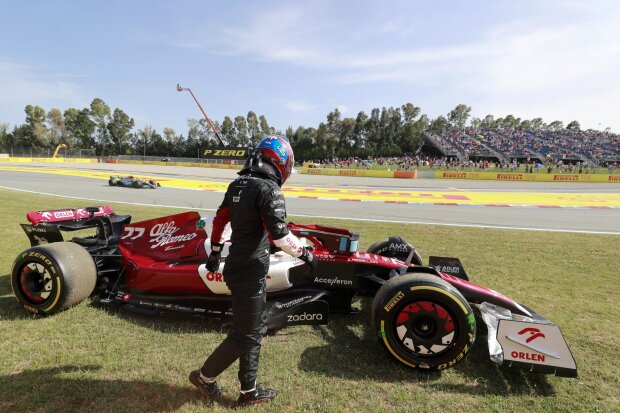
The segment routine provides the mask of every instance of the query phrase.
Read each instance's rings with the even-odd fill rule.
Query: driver
[[[223,272],[224,279],[231,292],[233,316],[232,328],[226,338],[207,359],[201,369],[191,372],[189,379],[205,397],[214,397],[222,392],[216,380],[217,376],[239,358],[239,377],[241,393],[238,400],[240,406],[271,401],[276,395],[276,390],[258,387],[256,381],[262,338],[266,331],[266,292],[265,277],[269,268],[269,238],[285,252],[306,262],[313,271],[317,264],[313,255],[288,229],[286,222],[285,200],[280,188],[291,174],[294,162],[293,150],[284,136],[269,136],[262,139],[236,179],[229,185],[223,201],[213,221],[211,240],[212,251],[207,260],[207,270],[214,272],[218,271],[222,246],[222,233],[226,224],[230,222],[232,229],[231,245]]]

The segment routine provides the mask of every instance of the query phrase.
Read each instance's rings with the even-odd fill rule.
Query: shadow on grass
[[[199,315],[180,314],[171,312],[151,313],[153,312],[143,311],[139,308],[134,308],[127,306],[108,306],[93,300],[89,305],[98,310],[107,312],[110,315],[131,323],[160,332],[165,333],[178,334],[181,329],[185,333],[224,332],[228,331],[227,327],[220,320]]]
[[[10,274],[6,274],[1,276],[0,277],[0,320],[15,320],[32,318],[33,316],[25,311],[23,309],[14,296],[10,284]]]
[[[301,370],[329,376],[353,380],[374,380],[380,382],[414,382],[431,390],[465,393],[476,395],[484,395],[488,394],[503,395],[525,394],[543,396],[554,395],[554,389],[548,382],[545,375],[497,366],[489,360],[486,338],[486,329],[479,320],[476,342],[467,357],[453,368],[467,379],[467,384],[453,383],[439,380],[444,373],[410,369],[396,362],[381,346],[372,330],[370,322],[370,302],[363,301],[362,310],[357,316],[333,316],[328,326],[320,326],[316,328],[328,344],[323,346],[307,348],[302,354],[299,364]]]
[[[212,402],[227,408],[236,406],[236,400],[223,397],[214,402],[206,400],[190,384],[182,387],[163,383],[134,380],[110,380],[94,378],[99,370],[99,366],[73,366],[69,365],[50,368],[24,371],[0,377],[0,386],[3,395],[0,399],[0,410],[13,411],[39,411],[54,412],[77,411],[157,412],[176,410],[188,402],[203,404],[207,408]]]

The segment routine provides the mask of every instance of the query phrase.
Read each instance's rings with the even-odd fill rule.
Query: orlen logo
[[[59,212],[54,212],[54,214],[53,214],[55,218],[73,218],[74,216],[73,212],[71,211],[57,211]]]
[[[152,227],[150,233],[152,239],[148,242],[155,244],[150,247],[152,249],[169,244],[188,241],[196,237],[196,233],[183,234],[179,235],[171,235],[179,230],[174,221],[171,221],[163,223],[157,224]]]
[[[353,176],[357,175],[357,171],[355,170],[343,170],[339,171],[339,173],[340,175]]]
[[[539,329],[535,328],[527,327],[529,328],[525,328],[518,332],[519,335],[525,335],[529,334],[529,337],[525,340],[527,344],[528,343],[540,337],[545,338],[545,336]]]
[[[611,182],[620,182],[620,176],[609,176],[608,181]]]
[[[208,272],[205,277],[207,281],[224,282],[222,273],[218,272]]]

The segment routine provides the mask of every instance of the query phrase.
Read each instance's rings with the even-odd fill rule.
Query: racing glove
[[[305,262],[309,267],[311,273],[315,271],[318,265],[316,258],[308,247],[304,247],[302,253],[298,258]]]
[[[213,272],[217,272],[219,268],[221,260],[221,253],[223,244],[219,243],[212,243],[211,246],[212,253],[207,257],[206,267],[208,271]]]

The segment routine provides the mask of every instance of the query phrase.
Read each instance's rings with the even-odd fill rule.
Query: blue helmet
[[[258,144],[255,149],[253,157],[248,160],[244,169],[253,169],[272,174],[270,169],[260,169],[260,161],[266,161],[274,167],[273,170],[279,185],[282,186],[288,178],[292,172],[294,161],[294,156],[292,148],[287,138],[280,135],[265,136]]]

